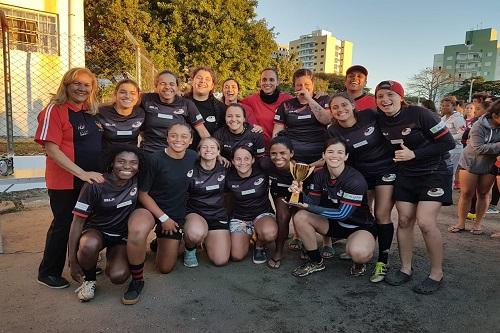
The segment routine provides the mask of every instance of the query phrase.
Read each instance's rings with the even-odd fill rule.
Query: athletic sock
[[[143,276],[144,262],[142,263],[137,265],[129,264],[129,269],[133,280],[143,281],[144,280]]]
[[[318,263],[321,262],[322,258],[320,254],[320,253],[319,249],[314,249],[316,250],[307,251],[307,254],[312,262]]]
[[[196,246],[192,247],[187,247],[189,246],[185,245],[185,249],[188,251],[192,251],[192,250],[196,249]]]
[[[96,271],[95,267],[89,270],[83,270],[85,275],[85,281],[95,281],[96,279]]]
[[[389,251],[392,243],[394,232],[394,226],[392,222],[388,224],[381,224],[377,225],[378,231],[379,254],[378,261],[387,264]]]

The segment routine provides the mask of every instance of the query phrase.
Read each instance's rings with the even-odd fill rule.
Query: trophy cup
[[[314,166],[309,166],[311,165],[303,163],[299,163],[292,161],[290,161],[290,170],[291,174],[295,181],[299,182],[299,183],[304,181],[307,177],[311,175],[314,170]],[[296,204],[300,201],[299,200],[300,193],[293,192],[291,196],[289,202],[291,204]]]

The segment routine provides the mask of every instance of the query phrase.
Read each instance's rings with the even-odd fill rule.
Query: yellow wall
[[[343,40],[342,45],[343,54],[341,62],[341,74],[344,75],[346,74],[346,70],[352,65],[353,45],[353,43],[349,41],[344,41]]]

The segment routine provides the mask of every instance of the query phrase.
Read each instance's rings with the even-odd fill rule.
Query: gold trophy
[[[309,166],[311,165],[303,163],[299,163],[292,161],[290,161],[290,170],[291,174],[295,181],[299,183],[304,181],[305,179],[311,175],[315,168],[314,166]],[[291,196],[289,202],[291,204],[298,204],[300,195],[300,193],[293,192]]]

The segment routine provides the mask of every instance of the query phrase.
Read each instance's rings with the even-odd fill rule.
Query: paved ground
[[[320,332],[500,332],[500,242],[489,239],[489,233],[500,229],[500,215],[489,215],[485,227],[488,235],[451,234],[445,229],[454,219],[454,206],[443,209],[439,222],[445,244],[445,287],[434,295],[426,296],[417,295],[410,290],[411,285],[425,276],[428,265],[420,233],[416,231],[417,246],[414,263],[416,274],[409,286],[393,287],[383,284],[370,284],[367,276],[352,279],[348,274],[349,263],[336,258],[327,262],[327,270],[299,280],[289,273],[300,261],[295,253],[289,253],[279,270],[271,270],[264,265],[253,265],[250,260],[220,268],[211,266],[202,252],[199,268],[187,269],[179,261],[175,271],[163,276],[153,269],[153,258],[149,256],[146,265],[146,286],[141,301],[134,306],[121,306],[120,298],[126,286],[112,286],[103,275],[98,278],[98,290],[95,298],[91,303],[80,304],[73,291],[78,285],[62,290],[52,290],[35,283],[36,272],[42,253],[44,239],[51,213],[47,207],[0,215],[0,224],[3,229],[5,254],[0,255],[0,307],[0,332],[135,332],[139,331],[158,332]],[[391,263],[398,263],[397,250],[391,254]]]

